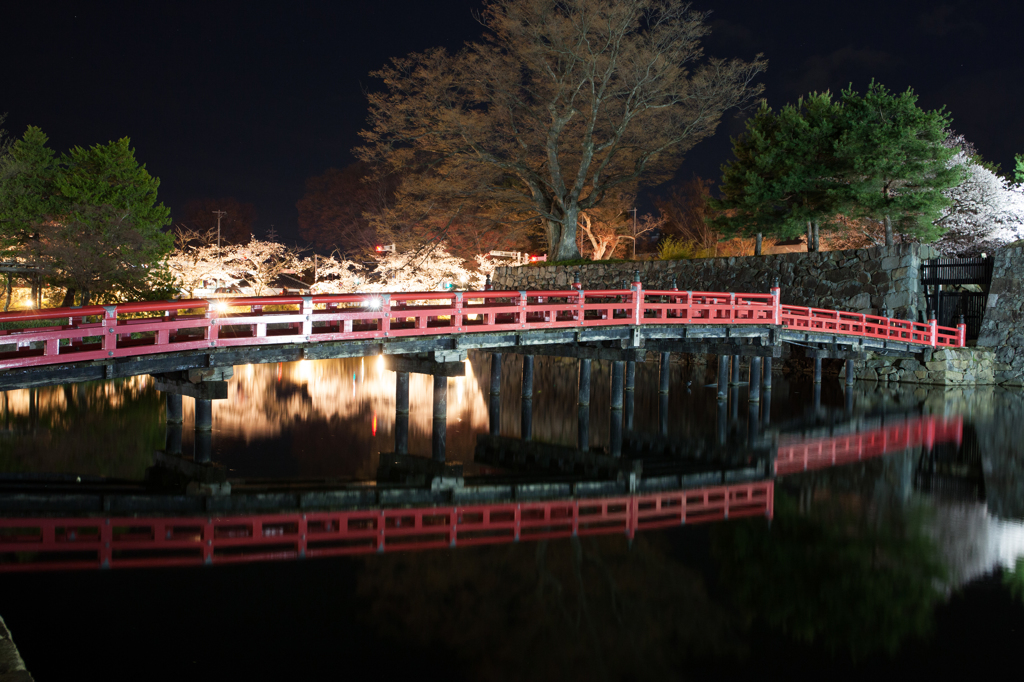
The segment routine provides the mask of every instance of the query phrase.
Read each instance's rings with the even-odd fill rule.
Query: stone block
[[[887,256],[882,258],[880,264],[880,269],[890,271],[900,266],[900,261],[899,257],[895,256]]]
[[[866,292],[862,292],[849,299],[848,306],[855,310],[861,311],[871,307],[871,298],[870,294]]]

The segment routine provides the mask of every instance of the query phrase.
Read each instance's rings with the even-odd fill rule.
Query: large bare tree
[[[747,103],[763,89],[751,81],[766,67],[760,57],[750,62],[705,57],[699,41],[708,33],[707,13],[695,12],[682,0],[488,0],[481,16],[486,38],[453,54],[439,48],[397,59],[373,74],[384,81],[384,90],[370,95],[369,129],[362,132],[366,144],[356,151],[362,159],[404,176],[394,210],[384,216],[381,227],[394,233],[438,237],[462,224],[476,224],[484,217],[511,225],[541,222],[553,260],[579,258],[575,234],[580,212],[602,205],[606,198],[637,183],[663,181],[695,144],[714,132],[724,111]]]

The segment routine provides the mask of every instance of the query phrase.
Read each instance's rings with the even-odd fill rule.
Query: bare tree
[[[713,212],[710,205],[712,181],[695,176],[690,180],[674,187],[668,196],[655,202],[664,221],[664,231],[678,238],[683,242],[694,246],[701,253],[714,253],[720,236],[707,222]]]
[[[489,0],[480,19],[488,31],[485,42],[471,43],[454,55],[440,48],[398,59],[374,74],[384,81],[385,91],[370,95],[370,129],[362,132],[366,144],[356,151],[363,160],[382,164],[386,172],[406,174],[395,203],[416,207],[393,212],[392,222],[402,216],[405,230],[427,227],[441,237],[439,224],[458,227],[452,216],[486,217],[510,225],[541,222],[552,260],[578,258],[576,232],[581,212],[597,207],[609,195],[642,181],[661,182],[677,167],[684,153],[715,130],[724,111],[754,99],[763,88],[751,82],[766,66],[760,56],[751,62],[704,57],[700,41],[708,33],[707,14],[691,11],[689,4],[678,0]],[[490,213],[479,208],[481,200],[493,207]]]
[[[580,213],[579,231],[577,237],[580,252],[592,260],[604,260],[627,255],[624,251],[620,253],[620,248],[638,240],[641,236],[661,228],[665,220],[649,215],[645,215],[634,221],[626,210],[591,209]]]

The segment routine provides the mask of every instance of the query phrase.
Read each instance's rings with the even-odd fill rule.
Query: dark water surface
[[[1024,393],[999,389],[949,390],[859,383],[848,397],[836,378],[827,378],[818,395],[807,378],[776,374],[767,417],[749,411],[745,386],[736,389],[724,413],[728,447],[742,454],[754,414],[757,434],[777,439],[827,436],[854,419],[964,418],[961,442],[921,446],[850,464],[776,478],[773,519],[758,517],[640,532],[631,540],[619,534],[414,552],[189,568],[0,574],[0,611],[36,679],[303,679],[333,679],[351,676],[468,679],[701,679],[778,671],[799,677],[860,678],[867,674],[983,673],[1017,665],[1024,632]],[[299,477],[373,481],[381,454],[394,450],[395,378],[374,358],[237,367],[226,400],[215,403],[212,454],[234,479]],[[142,480],[165,439],[163,399],[143,379],[3,394],[0,440],[0,476],[51,474]],[[675,365],[665,418],[660,414],[657,362],[637,366],[634,432],[683,444],[716,442],[722,431],[710,368]],[[448,380],[447,458],[462,463],[466,476],[507,474],[497,465],[474,462],[479,435],[488,433],[488,355],[471,356],[466,377]],[[576,364],[537,357],[532,440],[576,448],[578,429]],[[610,366],[594,362],[589,451],[600,455],[611,448]],[[430,457],[432,378],[412,374],[409,450]],[[520,437],[520,358],[506,355],[503,367],[501,435]],[[186,398],[183,452],[191,452],[192,402]]]

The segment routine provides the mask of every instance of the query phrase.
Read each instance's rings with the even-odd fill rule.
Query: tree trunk
[[[576,242],[576,234],[578,215],[578,209],[574,208],[566,211],[557,230],[553,230],[549,223],[549,233],[551,240],[551,248],[554,253],[548,253],[548,261],[577,260],[581,258]],[[554,232],[557,232],[557,241],[554,240]]]
[[[814,252],[820,252],[819,228],[819,224],[816,220],[811,222],[812,227],[814,246]]]
[[[8,312],[12,297],[12,282],[13,278],[12,274],[8,273],[6,280],[6,297],[5,301],[4,312]]]
[[[66,291],[65,295],[63,299],[60,307],[70,307],[74,305],[74,301],[76,292],[75,288],[69,286]]]
[[[755,242],[755,256],[762,256],[762,233],[756,233]]]
[[[884,218],[885,240],[885,246],[889,247],[893,246],[894,241],[893,234],[892,223],[889,215],[887,214]]]
[[[810,220],[807,223],[806,241],[807,243],[807,252],[815,252],[813,233],[813,224]]]
[[[82,299],[81,304],[83,307],[89,305],[91,298],[91,290],[82,290]]]

